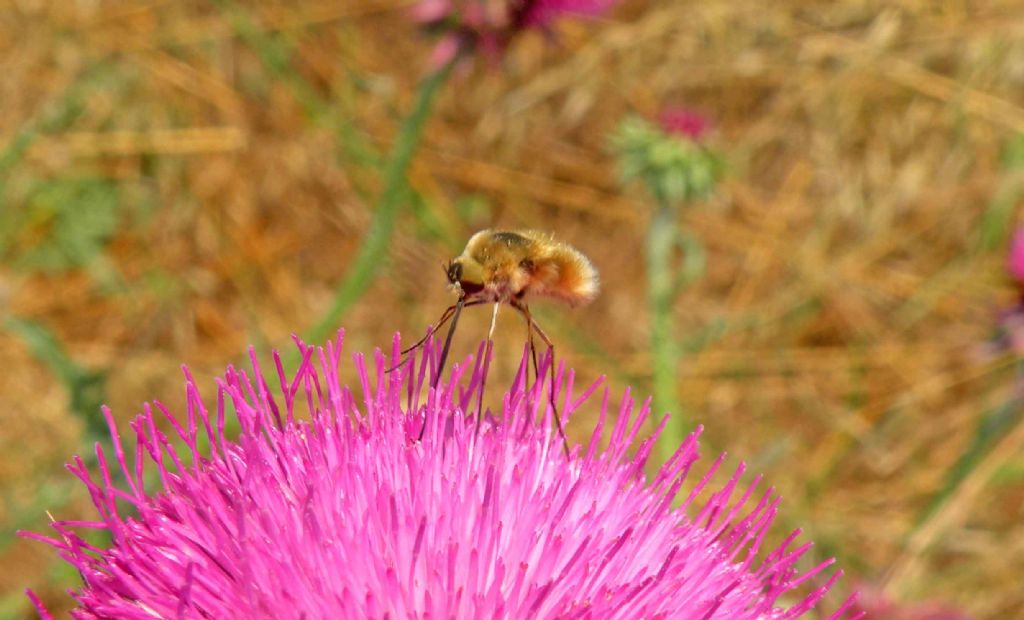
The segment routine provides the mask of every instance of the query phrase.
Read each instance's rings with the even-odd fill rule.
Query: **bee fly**
[[[449,306],[424,338],[401,353],[405,354],[422,345],[430,335],[451,319],[451,323],[442,349],[440,362],[431,386],[436,387],[442,373],[461,311],[465,307],[493,303],[493,312],[488,338],[489,346],[494,331],[498,312],[502,304],[507,304],[523,315],[526,321],[529,347],[537,381],[539,373],[534,338],[535,333],[544,341],[551,356],[550,373],[550,402],[555,423],[567,455],[568,445],[559,417],[554,397],[555,368],[553,343],[531,315],[527,300],[534,297],[550,297],[574,307],[586,304],[596,296],[599,286],[598,274],[588,258],[568,244],[555,240],[551,234],[532,230],[506,231],[482,230],[471,237],[462,253],[445,266],[446,278],[459,296],[455,304]],[[482,414],[483,384],[479,394],[478,425]],[[421,440],[426,427],[425,421],[419,435]]]

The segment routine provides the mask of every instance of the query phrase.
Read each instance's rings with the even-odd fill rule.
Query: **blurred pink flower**
[[[660,119],[662,130],[669,134],[678,136],[695,142],[700,140],[711,128],[711,121],[705,116],[693,110],[683,107],[668,107],[662,113]]]
[[[860,587],[860,593],[853,609],[863,613],[868,618],[876,618],[886,620],[970,620],[970,616],[947,605],[937,602],[925,602],[914,604],[908,604],[900,603],[889,598],[879,589],[869,585]]]
[[[1017,300],[997,315],[994,332],[987,342],[980,349],[980,361],[988,361],[1008,352],[1018,356],[1024,355],[1024,226],[1017,229],[1011,240],[1006,260],[1006,268],[1017,287]]]
[[[554,21],[563,16],[582,16],[589,17],[599,15],[609,10],[619,0],[510,0],[508,3],[511,13],[515,16],[514,23],[528,27],[549,28]]]
[[[1009,273],[1018,285],[1024,287],[1024,227],[1017,229],[1012,239],[1007,259],[1007,268]]]
[[[529,28],[549,30],[557,18],[596,16],[610,9],[619,0],[420,0],[412,8],[413,18],[431,30],[441,32],[441,39],[431,56],[431,65],[436,66],[447,64],[460,54],[479,52],[488,57],[497,58],[517,34]]]
[[[83,481],[100,516],[95,522],[54,521],[55,537],[23,533],[51,545],[82,574],[74,618],[497,618],[794,618],[817,606],[839,576],[820,577],[831,559],[801,574],[796,567],[811,545],[795,543],[799,530],[757,560],[765,536],[778,510],[779,499],[770,488],[754,496],[758,481],[739,491],[743,465],[696,510],[697,500],[724,459],[718,458],[678,508],[672,504],[698,456],[698,428],[649,482],[643,474],[654,438],[633,445],[649,414],[647,401],[634,416],[635,401],[625,392],[606,448],[600,447],[609,409],[607,388],[600,400],[600,420],[588,445],[574,447],[568,459],[551,424],[546,383],[526,387],[525,359],[496,416],[488,413],[479,429],[470,408],[486,371],[466,361],[435,391],[424,386],[437,361],[436,347],[388,374],[401,349],[396,335],[390,359],[377,352],[374,377],[366,370],[361,353],[354,356],[360,386],[354,391],[338,383],[343,334],[320,349],[298,344],[303,360],[294,377],[286,377],[280,357],[274,354],[276,377],[266,377],[251,352],[252,372],[230,368],[218,383],[216,406],[209,409],[186,368],[187,415],[179,420],[158,403],[133,421],[134,445],[123,444],[109,411],[105,411],[113,439],[113,464],[98,444],[99,480],[92,477],[80,457],[68,468]],[[557,399],[566,419],[599,387],[600,381],[578,394],[564,366],[558,372]],[[76,532],[83,528],[109,532],[110,546],[93,547]],[[229,441],[224,430],[228,410],[237,415],[242,435]],[[145,490],[146,467],[155,467],[158,490]],[[171,439],[157,427],[160,419],[174,430]],[[832,617],[841,617],[854,602],[850,599]],[[275,400],[267,380],[284,396]]]

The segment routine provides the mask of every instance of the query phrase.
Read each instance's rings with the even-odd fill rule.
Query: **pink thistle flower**
[[[563,16],[578,17],[594,17],[604,13],[613,7],[617,0],[519,0],[509,2],[510,9],[516,17],[516,22],[526,27],[535,27],[545,29],[550,28],[554,21]]]
[[[518,34],[530,28],[550,30],[556,20],[562,17],[593,17],[610,9],[619,0],[419,0],[412,9],[413,18],[429,29],[442,32],[441,42],[431,55],[431,66],[439,67],[454,60],[457,56],[477,51],[493,59],[500,57],[512,39]]]
[[[483,355],[452,370],[452,380],[433,391],[424,387],[438,360],[436,347],[388,374],[401,349],[397,335],[389,361],[378,350],[371,377],[360,353],[354,356],[360,386],[356,392],[339,384],[342,335],[321,349],[297,343],[303,360],[294,377],[288,377],[275,353],[276,379],[266,379],[253,352],[251,373],[231,367],[217,383],[216,406],[208,405],[186,368],[187,415],[179,420],[158,403],[133,421],[134,445],[124,443],[109,411],[104,410],[113,437],[113,463],[98,444],[99,480],[92,477],[79,457],[68,468],[83,481],[100,516],[92,522],[55,521],[56,537],[23,533],[51,545],[82,574],[74,618],[212,617],[217,618],[675,618],[794,619],[817,605],[839,577],[839,572],[812,587],[831,560],[800,573],[796,565],[811,543],[796,544],[797,532],[763,555],[761,545],[780,505],[771,488],[754,495],[759,480],[741,491],[742,466],[698,508],[697,500],[724,459],[718,458],[678,508],[672,503],[697,458],[699,428],[649,482],[642,473],[655,438],[640,441],[632,457],[628,453],[649,413],[649,400],[639,407],[626,391],[606,449],[600,445],[609,410],[608,389],[603,392],[600,420],[588,445],[574,447],[568,459],[550,422],[546,383],[527,387],[525,359],[497,414],[488,413],[480,427],[469,410],[484,379]],[[556,382],[557,399],[566,419],[592,396],[600,381],[577,394],[571,373],[561,367]],[[105,547],[90,546],[77,532],[83,528],[107,531],[112,541]],[[229,409],[238,417],[242,431],[237,441],[226,438],[224,428]],[[146,468],[155,468],[158,490],[145,489]],[[160,417],[173,429],[173,439],[157,428]],[[851,598],[832,617],[839,618],[854,604]],[[273,399],[268,380],[284,395]],[[424,441],[416,440],[425,421]]]
[[[660,122],[663,131],[668,134],[678,136],[697,143],[711,128],[711,121],[705,116],[691,109],[683,107],[668,107],[661,113]]]
[[[1007,259],[1007,270],[1018,286],[1024,287],[1024,227],[1017,229],[1012,239]]]
[[[983,360],[990,360],[1009,351],[1018,356],[1024,354],[1024,226],[1017,229],[1011,240],[1006,260],[1006,269],[1017,287],[1017,300],[997,315],[994,332],[986,343],[979,349],[979,357]]]

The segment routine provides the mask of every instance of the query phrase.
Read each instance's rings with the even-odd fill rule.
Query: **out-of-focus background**
[[[1003,259],[1024,193],[1024,12],[1019,2],[700,2],[628,0],[600,19],[561,22],[552,33],[517,37],[500,61],[463,64],[442,88],[408,175],[410,185],[371,283],[324,332],[345,325],[349,352],[387,345],[395,330],[417,337],[452,299],[438,264],[456,255],[472,232],[488,226],[550,229],[592,257],[603,278],[602,295],[587,308],[537,307],[543,325],[583,381],[606,373],[614,394],[632,384],[641,395],[652,390],[643,242],[652,207],[642,188],[620,183],[608,138],[628,113],[653,118],[666,106],[687,106],[714,120],[709,142],[726,160],[725,177],[712,197],[681,208],[678,220],[707,250],[705,274],[682,292],[673,313],[682,351],[677,394],[689,424],[703,423],[707,443],[766,476],[785,496],[777,531],[803,527],[818,559],[836,556],[846,572],[830,607],[856,586],[880,592],[893,603],[940,602],[984,619],[1024,616],[1024,443],[1014,391],[1014,356],[987,348],[999,311],[1017,301]],[[26,586],[60,611],[78,577],[41,544],[12,537],[15,529],[46,530],[47,518],[89,518],[88,496],[61,465],[105,436],[101,402],[125,422],[153,398],[182,409],[182,362],[208,385],[251,344],[263,355],[322,324],[375,215],[382,162],[429,66],[434,40],[417,29],[403,0],[261,2],[81,1],[14,0],[0,12],[0,617],[31,617]],[[524,329],[512,312],[501,318],[495,365],[506,375],[518,360]],[[466,356],[486,330],[489,312],[467,312],[454,351]],[[593,421],[582,415],[569,426],[571,439],[588,438]]]

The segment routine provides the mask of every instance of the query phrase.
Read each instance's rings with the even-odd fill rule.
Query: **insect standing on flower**
[[[554,345],[530,313],[528,301],[535,297],[550,297],[573,306],[585,305],[596,296],[599,286],[598,274],[588,258],[569,244],[555,240],[551,234],[532,230],[507,231],[483,230],[473,235],[461,255],[449,262],[445,268],[447,279],[459,296],[455,304],[447,308],[427,336],[451,319],[451,323],[442,351],[437,373],[433,380],[435,388],[443,370],[460,313],[464,307],[493,303],[493,312],[488,341],[492,338],[499,309],[505,303],[524,315],[535,374],[539,374],[534,339],[534,333],[543,340],[551,354],[551,404],[555,421],[567,454],[568,446],[554,400],[554,382],[555,376]],[[479,394],[478,421],[482,414],[483,385]],[[413,350],[425,342],[425,338],[402,353]]]

